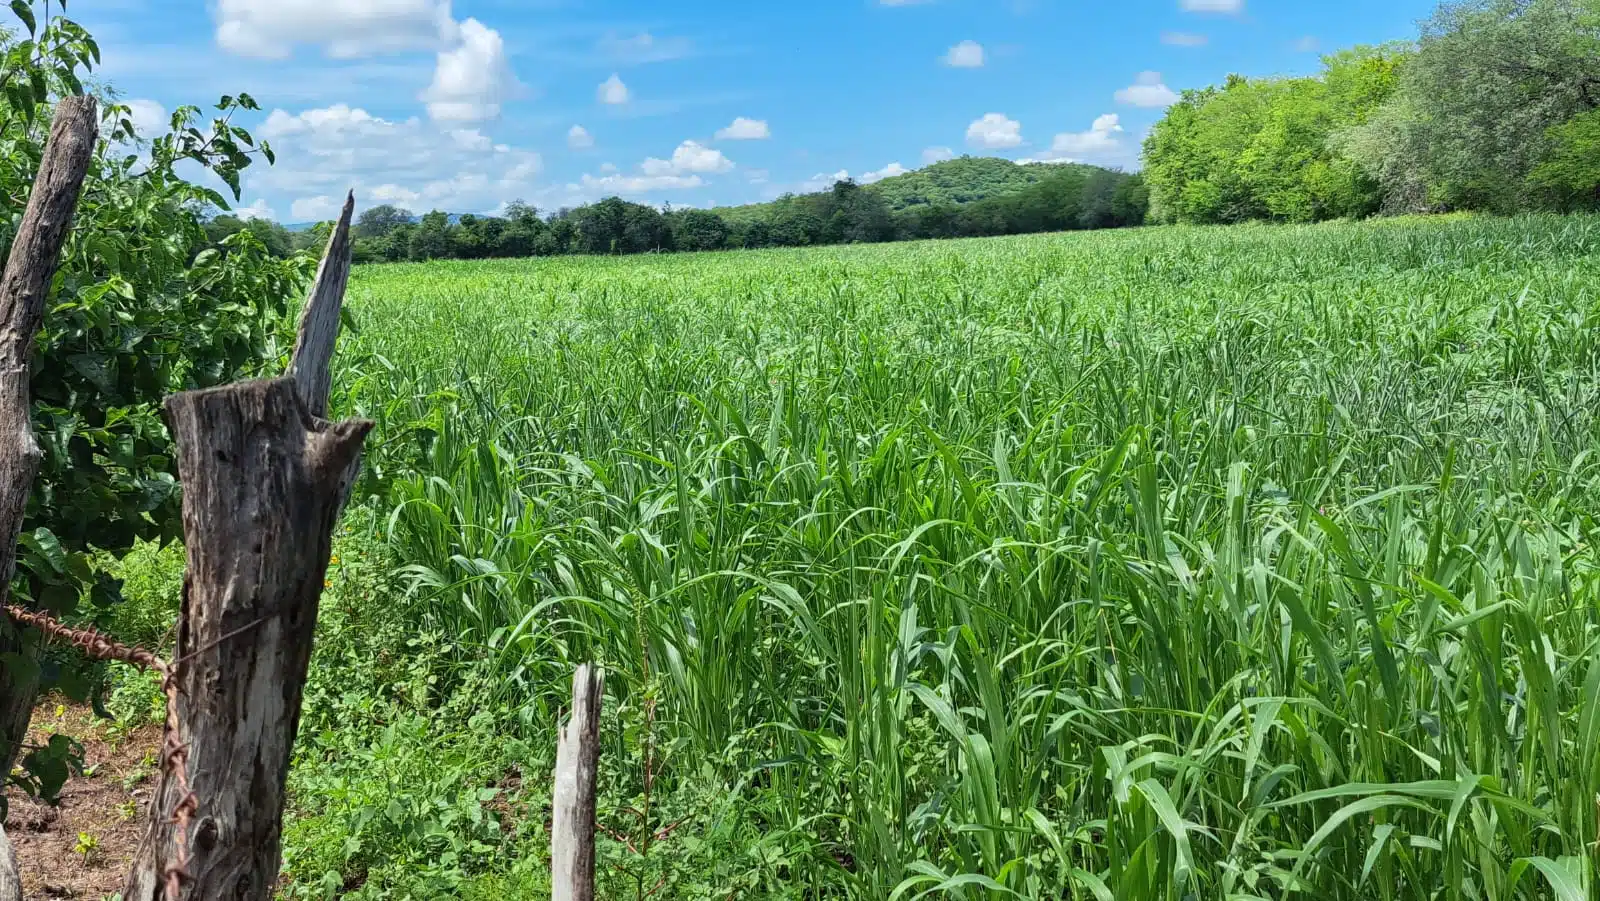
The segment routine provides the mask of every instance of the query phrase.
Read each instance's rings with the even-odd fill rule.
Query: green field
[[[337,406],[377,420],[356,525],[385,537],[371,581],[400,583],[378,613],[334,592],[308,711],[288,867],[306,893],[322,869],[341,870],[357,897],[536,893],[544,826],[539,801],[572,665],[598,659],[609,669],[601,817],[618,834],[665,833],[645,855],[607,838],[600,854],[608,898],[911,898],[1578,898],[1594,895],[1600,768],[1600,579],[1592,541],[1600,489],[1600,217],[1410,219],[1302,227],[1170,228],[950,242],[623,259],[579,258],[358,268],[349,301],[359,333],[343,342]],[[498,785],[511,813],[485,827],[479,805],[429,794]],[[338,693],[362,677],[388,686],[363,707]],[[410,623],[409,643],[385,647],[384,615]],[[352,750],[367,719],[378,750]]]

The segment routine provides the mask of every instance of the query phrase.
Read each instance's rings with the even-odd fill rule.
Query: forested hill
[[[871,192],[881,198],[892,213],[917,206],[935,204],[964,204],[1021,192],[1063,168],[1094,169],[1076,164],[1021,165],[1003,158],[962,156],[863,186],[864,190]],[[771,207],[771,202],[716,208],[716,212],[732,224],[764,217]]]
[[[1002,158],[964,156],[959,158],[936,163],[914,171],[881,180],[867,187],[882,197],[891,209],[896,211],[921,204],[944,203],[966,203],[1017,192],[1041,180],[1052,169],[1035,165],[1020,165]]]

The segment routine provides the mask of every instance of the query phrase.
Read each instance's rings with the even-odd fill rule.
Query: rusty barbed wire
[[[47,635],[77,647],[94,659],[118,661],[158,673],[166,700],[166,719],[162,755],[162,768],[177,786],[179,799],[174,806],[171,821],[175,826],[173,859],[163,870],[166,901],[180,901],[183,881],[189,878],[187,844],[188,829],[199,806],[198,799],[190,787],[187,768],[188,748],[179,738],[177,662],[169,663],[147,649],[118,642],[98,630],[70,627],[45,614],[15,605],[5,605],[4,610],[17,622],[34,627]]]

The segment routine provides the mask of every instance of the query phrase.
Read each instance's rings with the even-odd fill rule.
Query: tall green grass
[[[341,352],[343,406],[377,420],[366,487],[385,507],[390,538],[434,628],[456,637],[463,665],[493,666],[501,703],[537,737],[552,728],[574,661],[604,661],[615,703],[652,704],[665,763],[655,790],[705,783],[760,807],[760,827],[805,850],[780,864],[797,897],[1583,899],[1600,891],[1600,586],[1593,535],[1600,494],[1600,218],[1408,220],[1298,228],[1177,229],[722,255],[407,265],[357,270],[350,300],[362,330]],[[609,759],[640,760],[639,735],[614,734]]]

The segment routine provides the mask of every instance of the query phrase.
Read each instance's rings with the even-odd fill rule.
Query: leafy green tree
[[[370,207],[361,213],[352,231],[356,237],[373,239],[385,237],[401,226],[412,223],[413,217],[409,211],[387,204]]]
[[[714,212],[693,209],[676,212],[670,219],[673,233],[673,243],[676,249],[686,251],[702,251],[722,249],[727,243],[729,231],[727,223]]]
[[[1452,207],[1513,211],[1528,206],[1527,178],[1560,138],[1552,129],[1600,106],[1600,21],[1590,0],[1468,0],[1443,4],[1423,26],[1417,54],[1405,67],[1402,83],[1408,131],[1421,148],[1397,147],[1415,157],[1414,164],[1422,167],[1430,202]]]
[[[171,446],[159,405],[170,392],[218,385],[258,371],[277,358],[286,306],[310,272],[308,258],[276,259],[253,231],[239,230],[212,247],[197,210],[229,207],[219,191],[183,178],[179,167],[200,167],[237,197],[240,174],[257,157],[271,158],[271,149],[231,122],[234,112],[257,109],[249,95],[223,96],[209,125],[202,125],[198,107],[176,109],[165,132],[146,142],[143,156],[131,151],[137,139],[127,106],[105,103],[103,139],[91,163],[36,348],[31,384],[34,423],[44,456],[28,507],[13,592],[20,601],[62,615],[105,623],[120,587],[91,563],[98,552],[123,553],[138,539],[173,538],[181,531]],[[99,49],[85,30],[58,14],[61,7],[15,3],[21,29],[0,43],[0,253],[8,246],[42,155],[44,128],[55,98],[84,91],[82,78],[98,61]],[[35,636],[0,622],[0,704],[32,706],[34,688],[56,684],[75,693],[89,688],[81,670],[56,658],[41,659]],[[0,758],[15,760],[22,735],[0,736]],[[48,791],[60,767],[45,767],[55,776],[32,784]],[[30,753],[23,765],[38,770],[41,759]]]
[[[287,257],[297,251],[295,238],[286,228],[272,221],[260,218],[244,220],[229,214],[220,214],[205,222],[203,227],[212,244],[219,244],[228,236],[240,231],[250,231],[274,257]]]
[[[444,212],[436,210],[424,215],[414,228],[409,230],[409,244],[407,250],[407,258],[413,261],[423,261],[448,257],[449,253],[449,215]]]
[[[1548,133],[1549,147],[1545,157],[1532,171],[1529,181],[1539,196],[1550,206],[1563,210],[1586,209],[1600,209],[1600,110],[1592,110],[1554,128]]]
[[[1233,222],[1256,218],[1303,222],[1375,213],[1382,204],[1381,180],[1349,152],[1355,145],[1339,136],[1368,125],[1396,91],[1408,51],[1401,46],[1360,47],[1325,57],[1323,71],[1317,78],[1251,79],[1231,76],[1222,87],[1188,92],[1154,128],[1145,145],[1146,177],[1151,196],[1150,205],[1158,220],[1186,222]]]

